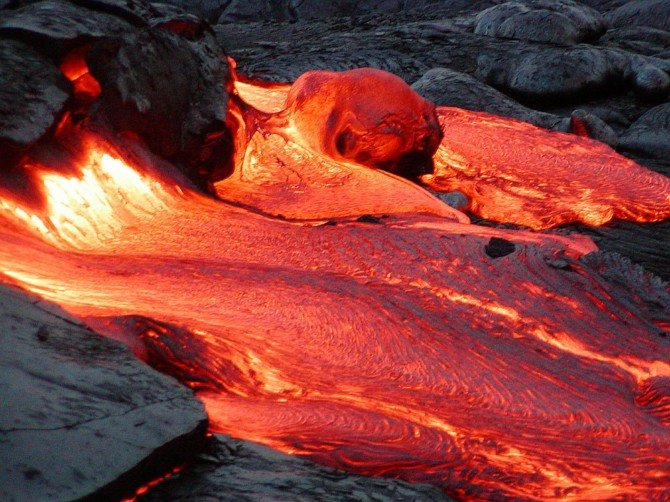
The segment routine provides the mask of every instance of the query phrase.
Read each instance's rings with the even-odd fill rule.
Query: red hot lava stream
[[[85,153],[71,158],[75,173],[59,174],[37,161],[30,167],[44,196],[43,205],[30,205],[5,190],[0,196],[0,272],[33,291],[55,301],[103,333],[124,339],[143,357],[194,387],[207,406],[212,430],[251,440],[354,472],[432,483],[461,498],[664,499],[670,482],[670,347],[628,297],[575,259],[596,249],[589,239],[486,228],[468,224],[465,216],[444,206],[417,187],[394,175],[319,156],[290,131],[266,130],[264,135],[251,131],[248,147],[241,152],[236,173],[216,187],[221,195],[268,213],[274,201],[296,221],[284,221],[199,195],[159,172],[149,154],[139,155],[131,144],[67,124],[60,133]],[[267,112],[276,111],[275,99],[283,90],[243,84],[247,93],[261,95]],[[512,253],[493,260],[484,250],[493,236],[514,243]],[[276,172],[263,178],[263,161],[281,158],[270,169],[291,171],[280,184]],[[354,221],[352,215],[390,213],[377,224]],[[321,183],[316,173],[320,161],[331,178]],[[255,167],[254,176],[240,176],[239,166]]]

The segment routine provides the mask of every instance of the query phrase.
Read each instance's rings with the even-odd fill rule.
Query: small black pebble
[[[28,468],[23,471],[23,473],[26,479],[30,480],[34,479],[42,473],[38,470],[34,468]]]
[[[512,253],[516,250],[516,246],[514,243],[502,238],[492,237],[488,243],[485,247],[485,251],[488,256],[492,258],[498,258],[503,257]]]
[[[381,224],[381,218],[367,214],[366,214],[359,217],[358,217],[356,221],[364,223]]]
[[[49,336],[49,333],[47,327],[43,325],[44,326],[40,326],[40,327],[35,334],[35,335],[40,342],[44,342],[48,340]]]

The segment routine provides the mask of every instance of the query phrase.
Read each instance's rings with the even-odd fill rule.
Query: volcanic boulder
[[[528,108],[493,88],[466,74],[446,68],[433,68],[427,72],[417,81],[411,85],[413,89],[427,99],[441,106],[452,106],[475,111],[485,111],[489,113],[514,118],[531,123],[540,127],[567,131],[569,126],[568,119]]]
[[[9,40],[0,40],[0,154],[2,158],[0,169],[11,166],[16,157],[46,134],[64,112],[66,104],[70,96],[71,87],[56,65],[23,43]]]
[[[210,32],[203,32],[201,39],[189,40],[166,30],[154,28],[100,41],[92,46],[87,55],[87,60],[91,73],[99,82],[102,89],[100,100],[109,120],[119,132],[129,131],[141,137],[155,153],[166,158],[180,159],[195,165],[211,158],[212,148],[228,135],[226,126],[228,65],[224,55]]]
[[[89,496],[104,497],[116,496],[150,478],[159,476],[201,448],[206,426],[206,418],[202,405],[187,388],[138,361],[126,347],[92,332],[55,306],[7,285],[0,285],[0,398],[3,408],[0,418],[0,499],[5,500],[72,500]]]
[[[670,158],[670,103],[664,103],[651,109],[644,114],[636,121],[631,126],[620,138],[620,147],[625,150],[641,153],[649,157],[666,158]]]
[[[560,44],[573,44],[596,39],[604,33],[606,28],[602,16],[595,10],[571,0],[529,0],[521,2],[513,1],[494,6],[479,13],[475,19],[476,23],[474,30],[476,34],[505,38],[511,38],[530,41]]]

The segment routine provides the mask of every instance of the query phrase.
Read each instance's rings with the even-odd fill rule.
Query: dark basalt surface
[[[476,16],[475,34],[532,41],[560,44],[573,44],[597,39],[605,32],[606,26],[603,18],[599,12],[589,7],[571,0],[529,0],[525,1],[512,1],[497,5],[483,11]]]
[[[106,39],[93,45],[87,55],[88,67],[102,88],[100,101],[110,121],[120,132],[130,130],[142,137],[154,152],[166,158],[180,157],[194,163],[206,161],[207,153],[203,150],[208,138],[224,135],[226,127],[228,65],[223,54],[216,45],[213,36],[204,31],[200,38],[194,41],[176,35],[170,31],[153,28],[111,39]]]
[[[0,166],[0,170],[10,165],[12,160],[47,133],[65,110],[65,106],[70,96],[71,85],[62,74],[57,66],[24,43],[11,40],[0,40],[0,151],[4,154]]]
[[[159,475],[202,449],[207,418],[202,405],[188,389],[137,360],[125,346],[92,332],[55,306],[13,287],[0,284],[0,403],[0,498],[5,501],[42,500],[71,500],[86,497],[114,497],[136,484]]]
[[[88,9],[63,0],[46,0],[41,2],[31,3],[17,9],[4,10],[0,14],[0,35],[22,39],[32,44],[40,51],[61,56],[71,49],[82,43],[108,35],[113,34],[117,35],[131,30],[132,26],[121,18],[109,14]]]
[[[286,500],[357,501],[371,500],[418,501],[452,500],[436,487],[419,484],[410,484],[399,480],[358,476],[320,466],[293,456],[284,454],[252,442],[238,440],[227,436],[218,435],[213,438],[209,453],[199,458],[198,462],[163,483],[138,500],[145,502],[206,500],[211,501],[258,500]]]

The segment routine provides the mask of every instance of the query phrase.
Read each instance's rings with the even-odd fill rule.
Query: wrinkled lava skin
[[[133,141],[101,130],[87,131],[83,124],[62,126],[58,140],[68,144],[67,174],[37,158],[31,168],[45,203],[34,208],[0,187],[0,274],[57,303],[101,333],[124,340],[143,358],[194,388],[207,407],[212,430],[252,440],[349,471],[432,483],[463,499],[612,499],[665,500],[670,482],[670,339],[658,330],[670,324],[669,312],[648,306],[661,297],[652,281],[636,275],[626,287],[611,282],[577,258],[598,249],[588,238],[473,226],[459,211],[439,212],[437,199],[396,176],[346,160],[347,170],[336,172],[332,156],[316,146],[306,153],[298,126],[284,135],[256,130],[240,153],[240,166],[255,169],[255,178],[237,177],[237,190],[247,184],[258,197],[246,199],[249,209],[205,197],[167,173],[170,168]],[[387,218],[355,218],[372,207],[360,183],[370,184],[383,198],[401,192],[402,209]],[[288,197],[294,222],[259,214],[257,203],[270,207]],[[345,193],[348,213],[335,212],[329,221],[308,221],[316,212],[325,218]],[[268,111],[277,114],[280,88],[270,97],[255,89]],[[504,239],[506,252],[491,256],[489,247],[493,238]],[[592,143],[577,143],[575,160],[589,157]],[[455,121],[457,141],[472,142],[465,125]],[[315,196],[303,196],[318,184],[327,187]],[[524,138],[543,138],[534,129]],[[548,211],[555,201],[543,198]],[[506,122],[494,130],[504,135]]]
[[[431,159],[439,145],[442,135],[434,105],[421,97],[400,78],[387,72],[371,68],[362,68],[342,72],[310,71],[300,76],[291,87],[286,101],[285,112],[302,137],[312,147],[336,159],[352,160],[369,167],[382,169],[411,178],[433,171]]]

